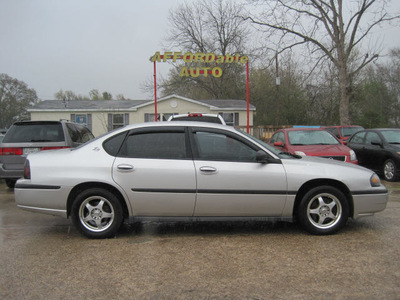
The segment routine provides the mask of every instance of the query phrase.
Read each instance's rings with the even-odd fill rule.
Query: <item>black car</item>
[[[400,176],[400,129],[368,129],[355,133],[349,140],[347,146],[355,151],[360,165],[368,168],[383,176],[386,181],[396,181]]]

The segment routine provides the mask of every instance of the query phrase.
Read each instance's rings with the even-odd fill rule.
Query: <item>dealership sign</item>
[[[208,77],[209,74],[217,78],[221,77],[223,72],[221,68],[217,66],[218,64],[227,63],[247,64],[249,59],[248,56],[241,56],[238,54],[233,55],[229,54],[225,55],[216,55],[213,53],[197,53],[187,52],[183,54],[182,52],[164,52],[162,55],[160,52],[156,52],[150,59],[151,62],[166,62],[171,59],[174,63],[178,60],[182,60],[186,63],[214,63],[214,66],[207,67],[188,67],[184,66],[181,68],[180,77],[199,77],[201,73],[204,77]]]

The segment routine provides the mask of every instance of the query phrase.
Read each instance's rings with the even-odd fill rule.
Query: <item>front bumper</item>
[[[372,215],[377,212],[383,211],[386,207],[389,197],[388,192],[386,188],[382,189],[382,188],[377,191],[373,193],[353,193],[353,202],[354,206],[353,219],[356,219],[363,216],[368,216]]]

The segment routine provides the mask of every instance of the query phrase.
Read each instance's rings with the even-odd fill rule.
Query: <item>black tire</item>
[[[72,205],[71,216],[74,225],[81,233],[87,237],[97,239],[114,237],[120,228],[123,220],[123,214],[122,207],[117,197],[109,191],[99,188],[92,188],[82,192],[77,196]]]
[[[388,159],[384,162],[383,169],[383,175],[385,180],[388,181],[396,181],[397,179],[396,172],[397,174],[397,168],[395,163],[392,159]]]
[[[324,235],[333,234],[340,230],[346,223],[349,216],[349,205],[347,200],[343,193],[335,187],[329,186],[320,186],[312,189],[305,194],[300,203],[298,208],[297,215],[299,222],[304,229],[310,233],[316,235]]]
[[[5,184],[6,182],[7,187],[11,188],[15,188],[16,182],[18,180],[14,179],[5,179]]]

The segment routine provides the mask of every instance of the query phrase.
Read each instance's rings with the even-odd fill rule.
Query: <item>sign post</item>
[[[241,56],[238,54],[215,55],[214,53],[197,53],[187,52],[183,54],[180,52],[172,52],[168,51],[163,54],[156,52],[149,60],[154,63],[154,86],[155,108],[155,118],[157,122],[157,95],[156,72],[156,62],[165,62],[170,59],[174,62],[181,59],[187,63],[195,62],[196,63],[215,63],[215,67],[193,67],[187,68],[186,66],[182,67],[180,74],[181,77],[197,77],[201,74],[205,77],[212,76],[218,78],[222,76],[223,70],[217,65],[223,63],[229,63],[246,64],[247,98],[247,134],[250,130],[249,119],[249,56]]]

